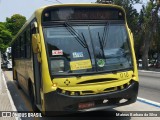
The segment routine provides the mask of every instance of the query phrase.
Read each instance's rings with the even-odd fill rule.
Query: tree
[[[113,3],[114,0],[97,0],[96,4],[97,3],[99,3],[108,4]]]
[[[8,46],[8,45],[12,39],[12,35],[11,32],[9,32],[5,26],[5,24],[4,23],[0,23],[0,51],[4,52],[5,50]]]
[[[20,29],[24,24],[26,21],[26,17],[23,16],[19,14],[13,14],[15,15],[11,16],[11,18],[6,18],[6,26],[7,28],[12,34],[14,36],[17,34]]]
[[[157,1],[156,3],[156,0],[150,0],[150,2],[148,2],[148,4],[145,9],[144,14],[145,14],[144,17],[144,22],[142,26],[143,29],[142,29],[144,33],[143,35],[144,37],[143,44],[142,61],[142,65],[143,69],[148,69],[148,57],[149,49],[153,40],[154,36],[157,32],[156,30],[158,25],[158,13],[160,6],[160,5]]]
[[[8,46],[12,39],[12,36],[13,38],[24,24],[26,22],[26,18],[24,16],[17,14],[14,15],[10,17],[12,18],[6,18],[6,22],[2,23],[1,21],[0,24],[0,49],[3,53],[5,50]]]
[[[142,51],[143,47],[144,34],[143,27],[144,19],[145,13],[144,15],[145,7],[144,5],[143,5],[141,10],[139,14],[138,21],[137,25],[138,27],[137,33],[135,39],[135,51],[137,59],[137,61],[138,63],[140,58],[141,60],[142,56],[142,53],[143,49]]]

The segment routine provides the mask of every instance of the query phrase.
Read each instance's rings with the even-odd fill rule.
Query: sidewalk
[[[1,70],[1,67],[0,69],[0,120],[16,120],[16,118],[12,117],[1,117],[3,115],[4,116],[6,114],[5,111],[9,111],[8,112],[12,111],[16,111],[16,109],[13,102],[8,89],[5,81],[4,76]]]
[[[139,67],[138,70],[147,71],[149,71],[160,72],[160,68],[149,67],[148,70],[142,69],[142,67]]]
[[[160,68],[150,68],[152,67],[148,68],[148,70],[145,70],[141,68],[138,68],[138,74],[142,76],[144,76],[155,77],[160,78]]]

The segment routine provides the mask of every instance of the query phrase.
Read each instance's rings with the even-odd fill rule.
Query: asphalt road
[[[158,86],[160,85],[160,76],[156,74],[157,75],[153,75],[153,73],[147,73],[147,75],[143,73],[141,73],[139,77],[140,79],[139,97],[146,98],[144,99],[152,100],[158,102],[160,102],[160,91],[159,93],[160,89]],[[32,110],[29,98],[25,94],[23,91],[18,89],[16,85],[16,81],[13,81],[12,76],[12,71],[4,71],[5,76],[7,83],[8,88],[10,92],[15,105],[17,109],[17,111],[32,111]],[[160,108],[157,108],[143,103],[137,102],[136,103],[129,105],[113,109],[109,109],[106,111],[113,111],[117,112],[124,111],[160,111]],[[90,113],[89,117],[90,116],[92,116],[92,114],[94,114],[94,117],[88,118],[88,120],[92,120],[97,119],[97,120],[102,119],[100,120],[104,119],[106,120],[105,115],[106,117],[107,112],[103,111],[103,112],[96,113]],[[136,117],[116,117],[115,120],[141,120],[145,119],[147,120],[151,120],[151,117],[149,118],[140,117],[139,119]],[[81,117],[76,117],[79,116],[88,116],[88,112],[86,115],[85,113],[83,114],[74,115],[71,119],[71,117],[68,117],[68,120],[73,119],[77,119],[75,120],[81,119],[85,119]],[[51,120],[54,118],[22,118],[22,120]],[[61,120],[67,117],[55,117],[56,120]],[[156,117],[152,119],[155,120],[157,120],[160,119]],[[100,118],[95,116],[101,116]]]
[[[159,102],[160,104],[160,73],[152,72],[139,72],[139,81],[140,85],[139,88],[139,92],[138,96],[142,98],[143,98],[157,102]]]

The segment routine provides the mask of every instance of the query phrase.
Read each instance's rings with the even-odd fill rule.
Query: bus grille
[[[56,90],[58,93],[72,96],[80,96],[89,95],[100,94],[110,92],[118,91],[128,88],[130,84],[131,85],[133,82],[132,80],[130,81],[129,82],[124,84],[120,86],[110,87],[111,88],[106,88],[102,91],[99,93],[94,92],[96,91],[90,90],[86,90],[78,91],[74,91],[64,90],[60,88],[56,88],[58,89]]]
[[[89,80],[77,83],[78,84],[87,84],[96,83],[105,82],[117,80],[119,79],[115,78],[104,78],[102,79],[97,79]]]

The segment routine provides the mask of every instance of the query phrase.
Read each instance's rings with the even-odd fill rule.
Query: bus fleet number
[[[127,72],[122,72],[124,73],[120,73],[120,78],[124,79],[129,77],[129,73]]]

